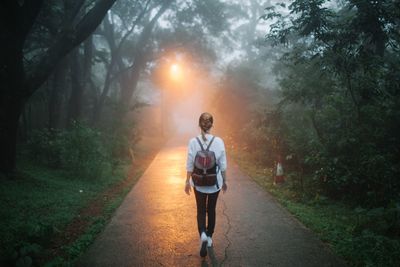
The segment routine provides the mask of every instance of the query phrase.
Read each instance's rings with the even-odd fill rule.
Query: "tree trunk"
[[[317,121],[316,120],[315,115],[316,111],[314,109],[310,115],[311,124],[315,132],[317,137],[318,137],[319,142],[323,145],[325,145],[325,139],[322,131],[318,125]]]
[[[133,94],[135,91],[137,87],[138,81],[139,83],[140,74],[144,67],[146,63],[146,61],[143,56],[138,56],[140,57],[135,59],[135,66],[132,71],[131,74],[130,79],[128,83],[123,82],[124,86],[121,89],[121,97],[120,101],[121,105],[122,106],[124,111],[129,111],[130,107],[130,103],[132,99]]]
[[[91,35],[85,40],[84,45],[83,71],[82,83],[83,89],[86,95],[85,100],[86,100],[82,107],[86,109],[82,113],[87,114],[91,114],[96,105],[97,100],[97,96],[98,95],[94,94],[92,98],[93,102],[90,106],[89,102],[90,96],[88,96],[88,93],[94,93],[96,92],[93,90],[89,90],[93,85],[92,76],[92,72],[93,50],[94,49],[93,42],[93,35]],[[91,119],[89,115],[86,119]]]
[[[93,54],[93,35],[90,35],[86,40],[84,43],[84,60],[83,67],[84,65],[83,74],[83,80],[85,84],[85,87],[90,85],[91,83],[92,62]]]
[[[115,60],[112,58],[110,63],[107,67],[106,76],[104,84],[103,89],[95,106],[93,111],[92,122],[93,125],[98,125],[106,98],[108,94],[110,88],[111,82],[111,75],[112,69],[114,64],[112,62]]]
[[[82,75],[81,68],[79,60],[79,46],[71,53],[71,93],[69,101],[67,121],[67,125],[70,126],[72,122],[80,119],[82,107],[83,88],[82,83]]]
[[[137,86],[140,77],[140,73],[144,67],[146,63],[146,47],[150,40],[153,29],[158,20],[165,12],[173,1],[169,0],[164,2],[162,6],[147,25],[146,25],[141,34],[138,42],[134,59],[134,67],[130,76],[130,80],[127,85],[124,81],[123,84],[124,86],[121,87],[121,97],[120,102],[122,105],[124,110],[128,111],[130,102],[133,94]]]
[[[103,19],[104,31],[104,36],[108,43],[110,49],[111,59],[109,63],[105,60],[104,62],[106,66],[106,74],[104,83],[103,88],[101,92],[97,102],[94,108],[92,118],[92,124],[97,125],[99,124],[105,100],[109,92],[110,87],[111,83],[111,77],[113,68],[116,61],[116,57],[119,56],[116,52],[116,47],[114,33],[114,25],[109,21],[109,17],[107,16]],[[122,64],[122,58],[121,61]]]
[[[1,1],[0,8],[0,22],[2,26],[0,29],[0,61],[0,82],[1,86],[0,97],[0,172],[7,175],[11,174],[15,170],[16,156],[16,145],[19,119],[25,103],[29,98],[49,77],[60,60],[74,48],[89,36],[96,28],[104,16],[116,0],[99,0],[72,29],[63,30],[60,36],[48,50],[39,63],[30,65],[29,70],[24,69],[23,60],[24,57],[23,52],[24,43],[41,10],[43,0],[35,1]]]
[[[65,86],[66,82],[66,78],[68,66],[68,59],[66,58],[58,65],[53,75],[53,82],[51,91],[50,95],[49,106],[49,121],[48,126],[50,130],[60,128],[61,107],[62,101],[62,96]]]
[[[29,129],[29,125],[27,111],[27,107],[25,104],[25,108],[23,108],[21,115],[21,117],[19,129],[19,138],[22,142],[26,142],[28,138]]]
[[[15,169],[16,159],[16,149],[18,130],[19,120],[24,104],[24,102],[14,97],[2,94],[0,101],[0,116],[1,120],[0,139],[0,145],[1,149],[0,156],[0,172],[5,173],[7,176],[13,173]]]
[[[24,75],[23,64],[23,37],[12,31],[17,30],[17,26],[15,29],[5,26],[3,31],[2,29],[0,37],[2,41],[0,44],[0,82],[1,86],[0,97],[0,166],[0,172],[9,175],[15,171],[16,155],[16,147],[19,118],[24,106],[25,99],[22,93],[23,92],[22,87]]]

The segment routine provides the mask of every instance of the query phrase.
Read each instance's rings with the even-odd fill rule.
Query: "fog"
[[[201,54],[195,54],[202,51],[191,51],[183,46],[184,54],[193,60],[185,62],[182,68],[182,81],[176,81],[180,85],[171,85],[170,77],[164,77],[161,83],[146,83],[141,85],[136,95],[139,100],[150,105],[148,109],[154,118],[146,120],[152,122],[157,121],[159,129],[166,135],[193,135],[199,133],[198,120],[201,113],[206,112],[212,113],[214,117],[213,133],[223,132],[225,122],[223,118],[228,114],[237,114],[241,109],[243,113],[247,112],[247,99],[236,97],[234,105],[224,105],[225,110],[221,110],[215,103],[217,97],[221,102],[221,87],[226,87],[223,82],[229,69],[236,68],[244,64],[254,68],[254,73],[258,72],[262,74],[253,82],[258,84],[260,90],[272,90],[277,87],[276,78],[272,70],[273,58],[270,54],[269,47],[265,43],[264,38],[270,27],[270,23],[259,19],[263,13],[265,7],[275,4],[276,1],[225,1],[236,5],[235,16],[229,19],[225,29],[217,36],[209,35],[204,36],[202,41],[208,44],[216,57],[211,60],[202,58]],[[160,18],[159,25],[163,30],[171,27],[167,13]],[[238,81],[239,95],[246,94],[254,89],[239,85],[241,81]],[[181,50],[178,54],[172,55],[172,59],[180,56]],[[163,75],[171,75],[165,69]],[[170,57],[167,61],[172,64]]]

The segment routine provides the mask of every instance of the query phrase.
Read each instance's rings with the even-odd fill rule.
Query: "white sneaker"
[[[208,243],[207,235],[203,232],[201,235],[201,241],[200,252],[200,256],[203,257],[207,256],[207,249],[206,247]]]
[[[207,246],[210,247],[211,247],[213,242],[211,237],[207,237]]]
[[[202,232],[201,237],[201,241],[203,242],[208,241],[208,238],[205,232]]]

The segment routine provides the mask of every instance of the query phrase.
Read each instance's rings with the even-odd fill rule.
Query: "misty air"
[[[340,0],[99,0],[3,0],[0,4],[0,218],[0,266],[305,266],[400,266],[400,35],[400,1]]]

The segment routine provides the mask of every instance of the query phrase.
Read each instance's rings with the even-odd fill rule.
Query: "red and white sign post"
[[[279,155],[278,160],[276,166],[276,170],[274,180],[274,184],[276,184],[283,183],[285,180],[283,166],[281,161],[281,157]]]

